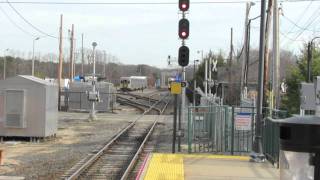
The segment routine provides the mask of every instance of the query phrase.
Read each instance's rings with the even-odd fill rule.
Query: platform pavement
[[[166,154],[154,153],[149,155],[144,166],[141,169],[141,175],[136,179],[153,180],[226,180],[279,180],[279,170],[270,165],[268,162],[262,163],[255,163],[249,162],[249,157],[241,156],[206,155],[172,154]]]

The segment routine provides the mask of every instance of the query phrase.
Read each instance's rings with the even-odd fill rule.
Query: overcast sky
[[[176,58],[178,49],[181,44],[177,34],[179,20],[181,16],[178,12],[178,6],[173,4],[157,5],[50,5],[28,4],[12,4],[26,19],[39,29],[54,36],[58,36],[60,14],[64,14],[64,36],[68,36],[68,31],[74,23],[77,42],[76,47],[81,47],[81,32],[85,37],[84,43],[86,48],[91,48],[91,42],[96,41],[100,50],[104,50],[117,56],[123,64],[147,64],[166,68],[168,54]],[[191,51],[190,60],[201,58],[197,50],[207,52],[210,48],[214,51],[222,50],[227,54],[230,44],[230,27],[234,28],[234,44],[236,49],[240,49],[243,42],[245,7],[245,3],[226,4],[191,4],[190,10],[187,16],[190,22],[190,36],[186,43]],[[281,33],[288,37],[281,36],[281,47],[298,53],[303,43],[319,33],[320,11],[320,1],[313,2],[283,2],[282,7],[285,17],[281,17]],[[26,31],[34,35],[34,37],[17,28],[0,10],[0,22],[1,26],[0,35],[0,48],[2,52],[7,48],[28,52],[32,52],[32,42],[35,36],[44,36],[26,23],[5,3],[0,3],[0,7],[9,15],[12,21]],[[36,52],[45,53],[58,53],[58,40],[50,37],[45,37],[36,42]],[[125,1],[111,0],[71,0],[67,1],[61,0],[53,0],[57,2],[162,2],[165,0],[129,0]],[[259,20],[255,20],[253,24],[251,45],[258,48]],[[260,2],[251,8],[250,19],[260,14]],[[308,28],[304,31],[290,23],[288,18],[303,28]],[[69,43],[65,41],[64,48],[69,47]],[[167,0],[164,2],[176,2],[179,0]]]

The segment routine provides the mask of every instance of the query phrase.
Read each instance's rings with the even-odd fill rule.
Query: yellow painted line
[[[183,158],[181,155],[171,154],[161,154],[155,153],[154,155],[153,153],[145,178],[144,176],[144,180],[184,180],[184,171]]]
[[[249,161],[250,158],[247,156],[239,156],[223,155],[218,155],[202,154],[182,154],[180,155],[184,158],[201,158],[218,159],[234,160],[238,160]]]

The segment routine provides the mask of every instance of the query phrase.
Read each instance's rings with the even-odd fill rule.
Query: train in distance
[[[120,77],[120,89],[125,90],[130,90],[128,91],[137,90],[141,90],[146,89],[148,84],[148,80],[146,76],[132,76],[128,77]]]

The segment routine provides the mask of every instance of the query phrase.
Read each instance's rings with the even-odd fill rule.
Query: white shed
[[[45,137],[53,135],[57,132],[58,110],[58,87],[55,85],[44,80],[31,76],[20,75],[0,81],[0,137]]]

